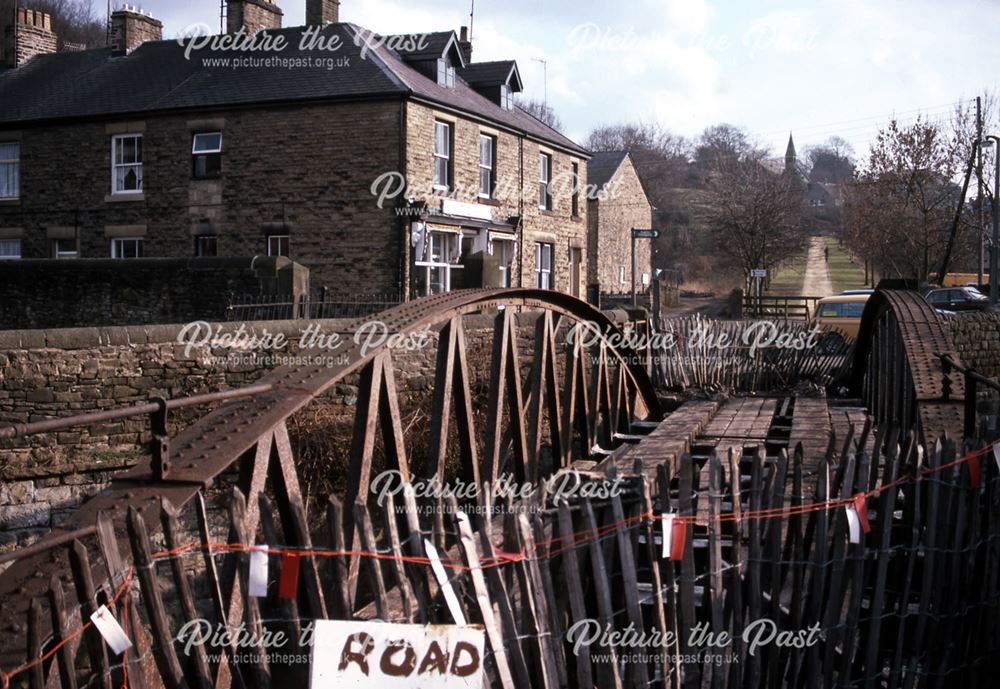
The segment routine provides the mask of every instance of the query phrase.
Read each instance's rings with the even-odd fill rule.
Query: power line
[[[838,121],[828,123],[788,128],[789,127],[762,132],[760,134],[778,134],[789,131],[795,132],[816,129],[823,129],[836,127],[840,125],[867,121],[878,120],[898,119],[898,115],[905,115],[915,113],[928,113],[939,110],[943,113],[945,108],[951,109],[958,105],[972,102],[972,99],[960,99],[953,102],[900,111],[895,111],[891,113]]]

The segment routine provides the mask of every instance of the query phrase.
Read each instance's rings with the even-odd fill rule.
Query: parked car
[[[970,311],[985,310],[989,304],[989,298],[973,287],[964,286],[960,287],[941,288],[930,291],[924,296],[930,304],[937,309],[947,311]]]
[[[848,293],[822,298],[817,304],[814,316],[815,321],[824,332],[818,345],[818,351],[822,354],[837,354],[845,351],[849,341],[857,338],[865,306],[873,291],[868,290],[852,290]]]
[[[871,295],[870,291],[858,294],[845,294],[822,298],[817,304],[815,315],[816,322],[825,329],[838,330],[848,337],[856,338],[860,329],[861,319],[866,304]]]

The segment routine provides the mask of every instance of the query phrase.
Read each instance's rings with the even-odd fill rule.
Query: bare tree
[[[801,193],[791,176],[771,172],[763,163],[763,153],[753,152],[739,157],[719,158],[719,167],[709,183],[710,201],[707,219],[719,253],[727,258],[732,267],[740,271],[748,287],[752,269],[764,268],[771,272],[784,263],[801,254],[805,246],[805,239],[801,229]]]
[[[52,16],[52,28],[59,38],[60,48],[66,43],[81,44],[89,48],[99,47],[105,45],[107,26],[103,7],[99,12],[95,7],[94,0],[35,0],[27,5],[32,9],[48,13]],[[15,14],[15,7],[26,5],[20,0],[0,0],[0,31],[13,21]]]
[[[564,129],[563,124],[553,109],[541,101],[533,99],[519,99],[517,101],[517,107],[529,114],[556,131],[563,132]]]
[[[848,243],[855,252],[871,261],[878,272],[884,276],[925,280],[945,251],[961,190],[954,180],[963,172],[970,145],[967,136],[940,123],[919,118],[913,124],[905,125],[894,120],[879,132],[869,151],[868,159],[847,191],[845,223]]]
[[[706,128],[697,142],[694,153],[695,162],[702,167],[715,170],[728,166],[744,157],[755,155],[757,148],[751,140],[749,134],[743,129],[730,124],[722,123]]]

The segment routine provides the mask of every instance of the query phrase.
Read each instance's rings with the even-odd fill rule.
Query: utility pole
[[[994,148],[995,169],[994,174],[994,193],[992,201],[992,238],[990,256],[989,296],[991,305],[995,305],[1000,297],[1000,205],[998,205],[1000,193],[1000,137],[993,135],[989,135],[985,137]]]
[[[985,206],[983,176],[983,134],[982,101],[981,95],[976,97],[977,131],[977,174],[979,213],[978,232],[978,251],[977,286],[981,286],[983,282],[984,249],[985,243],[984,233],[985,225]]]

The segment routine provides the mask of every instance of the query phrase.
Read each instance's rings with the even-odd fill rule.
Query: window
[[[452,163],[452,125],[446,122],[436,121],[435,126],[434,171],[434,189],[449,190],[451,185]]]
[[[217,235],[203,235],[195,237],[195,257],[213,257],[217,255]]]
[[[267,238],[267,256],[281,256],[288,257],[290,254],[290,239],[289,235],[269,235]]]
[[[143,168],[142,135],[113,136],[112,145],[113,194],[137,193],[142,191],[143,185]]]
[[[194,134],[192,148],[193,170],[193,178],[198,179],[207,179],[218,178],[221,174],[222,148],[222,133],[210,133]]]
[[[16,239],[0,239],[0,260],[4,260],[21,259],[21,239],[14,238]]]
[[[111,257],[119,259],[132,258],[142,258],[142,238],[115,238],[111,240]]]
[[[73,259],[78,258],[79,254],[77,240],[75,239],[56,239],[52,240],[52,257],[56,259]]]
[[[437,82],[438,84],[447,88],[454,88],[455,78],[455,68],[451,65],[447,59],[441,58],[437,62]]]
[[[572,217],[579,217],[579,163],[572,163],[571,180],[572,187],[571,192],[571,201]]]
[[[0,199],[19,199],[19,179],[20,145],[16,143],[0,143]]]
[[[501,106],[504,110],[513,110],[514,105],[513,100],[513,94],[508,84],[501,84],[500,96]]]
[[[551,210],[552,202],[549,186],[551,177],[552,163],[552,159],[550,155],[542,153],[539,157],[539,208],[543,210]]]
[[[492,199],[494,196],[495,184],[494,180],[495,176],[495,167],[496,139],[492,136],[480,134],[479,188],[479,196],[482,198]]]
[[[552,269],[553,245],[548,243],[536,243],[535,248],[535,283],[537,288],[546,289],[552,289]]]
[[[500,275],[499,287],[508,287],[512,286],[511,272],[511,267],[513,260],[515,243],[511,240],[493,240],[491,243],[491,251],[497,262],[498,271]]]
[[[462,269],[461,260],[461,234],[429,231],[422,247],[422,252],[417,255],[415,276],[415,289],[419,297],[446,292],[452,290],[453,272]]]

